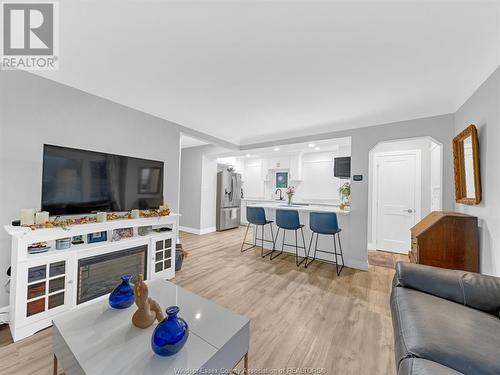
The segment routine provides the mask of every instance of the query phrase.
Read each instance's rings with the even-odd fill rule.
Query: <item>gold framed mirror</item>
[[[476,126],[471,124],[453,139],[453,146],[454,166],[456,202],[469,205],[475,205],[481,203],[481,184],[478,135]]]

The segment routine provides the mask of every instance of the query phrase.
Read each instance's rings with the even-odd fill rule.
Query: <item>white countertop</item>
[[[290,206],[284,201],[264,202],[266,201],[256,201],[256,203],[249,203],[248,206],[252,206],[261,207],[269,209],[281,209],[296,210],[300,212],[335,212],[335,213],[348,215],[350,212],[346,210],[341,210],[338,206],[328,205],[316,205],[312,204],[306,205],[294,205]]]
[[[340,201],[332,199],[329,200],[325,199],[319,199],[313,200],[309,199],[295,199],[294,197],[293,202],[295,203],[306,204],[320,206],[339,206]],[[261,202],[278,203],[282,203],[286,204],[287,200],[286,195],[283,200],[272,198],[245,198],[241,201],[250,202]]]

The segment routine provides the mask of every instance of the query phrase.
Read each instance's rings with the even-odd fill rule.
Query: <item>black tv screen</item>
[[[50,145],[44,145],[43,158],[42,195],[42,210],[48,211],[52,215],[65,215],[89,213],[99,211],[127,211],[133,209],[143,209],[156,208],[163,203],[163,180],[164,162],[63,147]]]
[[[351,175],[351,158],[349,157],[336,157],[338,158],[334,158],[334,177],[335,177],[343,179],[349,179]]]

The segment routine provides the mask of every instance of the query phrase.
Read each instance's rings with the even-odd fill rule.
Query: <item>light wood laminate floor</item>
[[[345,268],[340,276],[336,276],[334,265],[316,262],[306,269],[296,267],[292,256],[281,256],[271,262],[269,258],[261,259],[259,248],[240,254],[240,245],[245,229],[238,229],[199,236],[185,233],[181,234],[184,248],[190,253],[173,282],[251,319],[250,368],[280,369],[285,368],[321,368],[325,374],[394,374],[393,338],[389,304],[389,298],[393,269],[370,265],[368,273]],[[51,374],[52,369],[51,328],[13,344],[6,329],[0,329],[0,374]]]

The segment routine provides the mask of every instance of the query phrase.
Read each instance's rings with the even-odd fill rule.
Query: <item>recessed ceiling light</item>
[[[247,159],[248,157],[252,157],[251,156],[250,154],[246,154]]]
[[[318,151],[321,149],[319,147],[315,147],[315,150]]]
[[[274,147],[274,151],[276,151],[276,152],[280,150],[277,146],[275,149]]]
[[[313,143],[309,143],[308,146],[309,147],[311,148],[315,146],[315,144]]]

